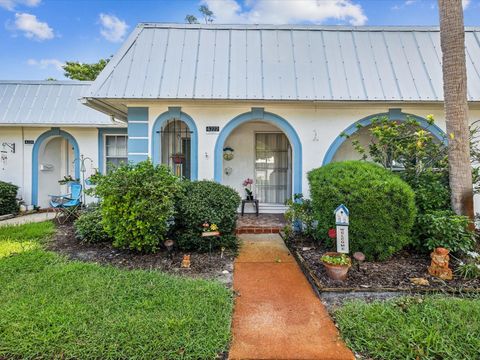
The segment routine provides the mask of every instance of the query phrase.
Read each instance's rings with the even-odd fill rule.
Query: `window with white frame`
[[[105,135],[105,169],[107,172],[111,169],[117,167],[122,163],[128,163],[127,146],[127,135]]]

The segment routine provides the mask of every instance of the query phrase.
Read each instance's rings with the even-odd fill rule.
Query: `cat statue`
[[[190,259],[190,255],[185,254],[183,257],[182,263],[181,264],[181,268],[190,268],[191,263]]]

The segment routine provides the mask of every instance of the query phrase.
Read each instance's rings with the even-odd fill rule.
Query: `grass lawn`
[[[231,292],[222,285],[212,281],[187,279],[163,274],[155,271],[123,270],[112,267],[68,260],[54,253],[43,250],[41,242],[55,230],[50,222],[14,227],[0,227],[0,358],[45,359],[214,359],[218,353],[227,350],[230,338],[230,325],[233,299]]]
[[[431,296],[422,298],[413,297],[381,302],[367,303],[359,301],[349,302],[335,312],[336,319],[343,337],[352,350],[375,359],[480,359],[480,299],[455,298],[451,297]]]

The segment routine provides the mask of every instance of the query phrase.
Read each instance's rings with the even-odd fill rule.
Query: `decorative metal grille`
[[[191,169],[191,131],[186,123],[177,119],[173,119],[166,122],[159,132],[160,134],[160,146],[161,160],[162,164],[168,165],[177,176],[190,179]]]

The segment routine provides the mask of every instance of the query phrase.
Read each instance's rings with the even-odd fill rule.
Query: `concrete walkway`
[[[229,358],[233,360],[246,359],[354,359],[353,354],[340,339],[336,328],[325,308],[312,290],[310,285],[278,234],[264,234],[260,235],[244,234],[239,236],[243,243],[239,256],[234,264],[234,288],[238,294],[236,301],[233,320],[233,340]]]
[[[0,227],[2,226],[13,225],[20,225],[28,223],[37,222],[41,222],[53,219],[56,215],[52,212],[45,212],[41,213],[35,213],[22,216],[18,216],[10,219],[0,221]]]

